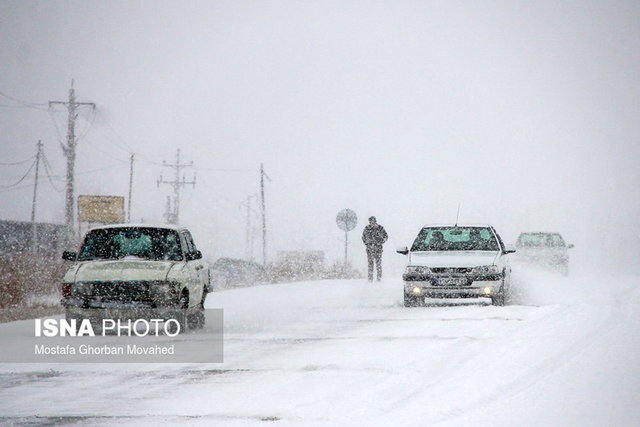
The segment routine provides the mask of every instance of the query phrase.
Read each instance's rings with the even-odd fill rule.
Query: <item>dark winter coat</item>
[[[365,227],[363,231],[362,238],[363,243],[367,246],[378,246],[381,248],[383,244],[387,241],[388,236],[386,231],[382,225],[376,224],[370,224]]]

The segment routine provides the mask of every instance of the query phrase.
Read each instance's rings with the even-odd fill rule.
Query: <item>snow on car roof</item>
[[[172,224],[160,224],[138,223],[131,223],[127,224],[114,224],[95,226],[90,228],[90,230],[100,229],[123,228],[155,228],[175,230],[177,231],[185,229],[186,227],[179,226]]]
[[[462,223],[457,224],[453,224],[447,223],[449,224],[427,224],[422,227],[424,227],[428,228],[439,227],[491,227],[491,225],[489,224],[460,224]]]
[[[520,233],[521,235],[540,234],[560,234],[559,232],[547,231],[533,231],[529,232],[524,232]]]

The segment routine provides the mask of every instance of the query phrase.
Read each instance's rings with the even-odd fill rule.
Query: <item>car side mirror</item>
[[[509,254],[517,252],[515,248],[511,246],[507,246],[504,251],[504,254]]]
[[[407,255],[409,251],[407,247],[405,246],[401,247],[398,247],[396,250],[396,252],[400,254]]]
[[[77,253],[73,251],[63,251],[62,255],[62,259],[65,260],[72,261],[76,261],[77,257]]]
[[[569,249],[574,248],[574,244],[568,244],[567,247]]]
[[[187,260],[191,261],[193,260],[197,260],[202,258],[202,254],[201,251],[195,251],[186,254]]]

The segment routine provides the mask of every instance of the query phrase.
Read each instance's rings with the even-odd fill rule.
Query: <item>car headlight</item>
[[[474,268],[473,267],[472,273],[479,274],[498,274],[499,270],[498,266],[494,265],[490,265],[486,266],[478,266]]]
[[[92,293],[93,288],[93,284],[89,282],[76,282],[73,286],[73,293],[83,295],[91,295]]]
[[[405,270],[406,275],[407,274],[430,274],[431,270],[427,267],[423,266],[407,266]]]

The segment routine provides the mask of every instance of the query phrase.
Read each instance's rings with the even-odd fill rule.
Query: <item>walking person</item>
[[[362,240],[366,247],[366,250],[368,262],[368,280],[373,282],[373,275],[374,263],[376,267],[377,279],[380,282],[382,275],[382,267],[381,263],[382,259],[383,245],[387,240],[388,236],[386,231],[382,225],[378,224],[374,215],[369,218],[369,224],[364,229],[362,235]]]

